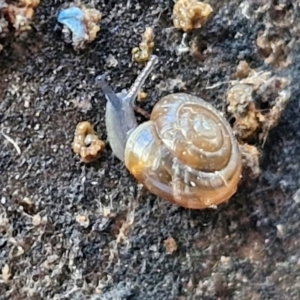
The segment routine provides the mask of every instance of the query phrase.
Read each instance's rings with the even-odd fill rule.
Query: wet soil
[[[48,0],[41,3],[35,13],[33,31],[16,38],[11,38],[0,55],[0,112],[1,130],[19,145],[21,152],[20,156],[13,145],[0,134],[0,265],[3,274],[10,274],[8,281],[0,280],[0,299],[245,299],[300,299],[300,293],[300,194],[295,192],[300,188],[300,139],[299,102],[300,56],[298,23],[288,21],[299,17],[298,4],[294,1],[272,1],[271,8],[263,10],[264,5],[270,1],[210,1],[215,13],[205,27],[189,35],[188,39],[198,38],[200,48],[208,50],[204,57],[194,57],[186,53],[179,55],[176,51],[183,35],[172,27],[171,17],[173,1],[152,0],[146,1],[91,1],[103,14],[100,33],[95,41],[79,52],[64,42],[56,23],[56,15],[69,1]],[[177,207],[150,194],[139,186],[120,161],[113,157],[108,143],[102,157],[90,165],[84,165],[72,151],[71,146],[76,125],[79,121],[87,120],[93,123],[100,137],[106,141],[104,118],[106,100],[95,84],[95,75],[106,74],[111,86],[117,91],[130,87],[141,67],[131,61],[131,49],[138,45],[145,26],[152,26],[156,36],[155,54],[159,55],[159,66],[144,86],[149,98],[140,105],[149,112],[159,97],[174,91],[185,91],[200,96],[225,112],[225,84],[212,89],[205,88],[229,79],[240,60],[246,60],[252,68],[270,70],[276,74],[292,78],[292,97],[278,126],[270,132],[264,150],[261,176],[255,181],[245,178],[239,187],[238,193],[227,203],[214,210],[194,211]],[[265,63],[265,58],[256,45],[256,37],[270,25],[274,33],[288,42],[294,40],[293,47],[287,50],[293,62],[283,69]],[[171,237],[176,241],[177,250],[169,254],[163,242]],[[170,90],[169,79],[181,79],[186,86]],[[113,55],[119,63],[114,68],[107,65],[109,55]],[[274,6],[284,4],[284,9],[279,12]]]

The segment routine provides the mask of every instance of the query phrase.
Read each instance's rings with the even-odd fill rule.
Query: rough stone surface
[[[295,196],[300,185],[299,80],[300,75],[299,22],[287,22],[299,17],[298,4],[294,1],[272,1],[272,6],[263,10],[268,1],[209,1],[214,10],[212,18],[203,28],[191,34],[188,38],[198,37],[199,45],[208,52],[202,61],[191,57],[188,53],[178,55],[176,50],[183,34],[172,28],[171,16],[173,1],[154,0],[144,1],[113,1],[99,0],[91,1],[103,14],[100,33],[95,41],[76,54],[70,45],[65,44],[56,25],[56,16],[60,8],[66,6],[68,1],[48,0],[42,2],[36,11],[33,30],[27,34],[12,39],[0,54],[0,129],[17,143],[21,151],[20,156],[13,145],[0,134],[0,268],[3,276],[0,280],[0,299],[156,299],[300,299],[300,208]],[[88,165],[83,165],[70,149],[76,124],[83,120],[92,121],[101,139],[107,139],[104,125],[105,99],[94,83],[95,76],[105,73],[112,87],[117,91],[130,86],[141,67],[131,61],[131,49],[137,45],[146,26],[152,26],[156,35],[155,53],[160,57],[160,65],[153,73],[153,80],[147,80],[145,87],[149,99],[140,106],[149,111],[158,98],[168,93],[173,79],[183,81],[185,91],[198,95],[225,111],[224,99],[226,84],[213,89],[206,88],[230,78],[240,60],[246,60],[252,68],[269,69],[278,74],[292,77],[292,98],[277,128],[271,131],[265,147],[262,165],[263,173],[255,183],[245,178],[237,193],[229,202],[215,210],[193,211],[177,207],[157,198],[140,188],[121,163],[112,156],[109,144],[98,162]],[[274,32],[286,42],[295,41],[288,51],[293,62],[283,69],[268,64],[256,45],[256,37],[271,24]],[[171,237],[176,241],[177,250],[169,255],[163,241]],[[280,11],[274,6],[285,5]]]

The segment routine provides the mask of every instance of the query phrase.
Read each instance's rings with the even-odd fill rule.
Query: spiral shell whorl
[[[200,98],[182,93],[168,95],[161,99],[154,107],[151,116],[151,120],[140,125],[132,134],[127,141],[125,155],[125,164],[132,174],[153,193],[178,205],[190,208],[203,208],[218,204],[229,199],[235,193],[241,170],[241,158],[238,146],[229,125],[214,107]]]
[[[202,171],[212,171],[221,169],[227,165],[231,152],[230,129],[225,126],[226,122],[212,106],[200,98],[182,93],[168,95],[160,100],[155,106],[151,115],[151,119],[155,122],[158,134],[171,153],[189,166]]]

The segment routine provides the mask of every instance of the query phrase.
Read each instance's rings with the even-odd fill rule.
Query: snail
[[[159,58],[153,54],[127,93],[124,89],[116,94],[106,82],[103,76],[99,76],[97,81],[107,100],[105,116],[108,140],[114,155],[123,162],[132,175],[152,193],[179,206],[192,209],[203,209],[215,206],[228,200],[236,192],[238,183],[240,179],[242,166],[240,150],[229,124],[211,104],[198,97],[184,93],[169,94],[156,103],[152,111],[150,120],[138,125],[134,112],[134,102],[141,87],[157,63]]]

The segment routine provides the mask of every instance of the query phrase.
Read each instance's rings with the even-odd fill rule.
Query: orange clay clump
[[[14,4],[10,4],[5,7],[3,11],[4,16],[5,16],[12,26],[18,31],[23,31],[31,29],[30,25],[30,21],[33,17],[34,13],[34,8],[35,8],[39,5],[40,1],[41,0],[20,0],[18,3]]]
[[[186,32],[190,31],[194,29],[201,28],[206,22],[213,11],[212,7],[209,4],[197,1],[198,0],[178,0],[175,4],[173,10],[173,23],[175,28],[180,29]]]
[[[249,176],[254,179],[258,177],[259,176],[261,171],[260,168],[260,162],[261,154],[257,147],[256,146],[245,143],[246,144],[239,144],[239,147],[241,152],[242,158],[242,162],[243,166],[250,170]]]
[[[81,8],[83,9],[85,16],[85,20],[88,36],[88,43],[92,42],[96,38],[97,34],[100,30],[100,26],[96,24],[98,24],[102,17],[102,15],[98,10],[94,9],[91,8],[91,9],[84,7]]]
[[[139,45],[139,47],[136,47],[132,49],[132,59],[139,63],[146,63],[149,59],[153,52],[154,44],[154,33],[152,28],[148,26],[142,36],[142,41]]]
[[[74,152],[80,155],[81,159],[85,163],[89,163],[95,160],[99,157],[105,146],[105,143],[99,139],[90,123],[86,121],[79,122],[76,128],[72,147]]]
[[[260,174],[259,161],[261,153],[253,143],[258,144],[259,147],[263,147],[269,132],[273,128],[277,125],[286,106],[291,96],[291,92],[289,87],[290,83],[290,79],[282,77],[272,76],[271,72],[258,72],[250,68],[247,62],[243,61],[238,64],[237,71],[233,75],[237,80],[231,81],[231,86],[227,92],[228,111],[234,118],[233,130],[236,137],[240,144],[240,149],[242,154],[243,166],[251,170],[250,176],[255,178]]]
[[[237,67],[236,71],[233,75],[234,78],[239,79],[243,79],[251,76],[255,74],[255,71],[252,69],[250,67],[246,61],[240,61]]]
[[[169,237],[165,240],[164,241],[164,245],[168,254],[172,254],[176,251],[178,247],[176,242],[174,238],[173,237]]]
[[[139,91],[138,93],[138,97],[137,97],[140,102],[146,99],[148,95],[147,94],[147,93],[143,91]]]
[[[288,78],[274,76],[269,72],[261,72],[259,73],[251,70],[249,77],[239,80],[231,81],[232,85],[227,92],[228,112],[232,114],[235,118],[234,129],[237,138],[244,141],[250,138],[258,137],[259,141],[264,143],[269,130],[276,126],[280,118],[282,113],[286,106],[290,97],[290,91],[289,87],[290,81]],[[260,105],[268,106],[268,109],[261,109]],[[255,100],[259,98],[259,102]]]
[[[285,68],[291,64],[292,60],[290,55],[289,54],[289,50],[291,47],[291,43],[287,43],[282,37],[274,38],[270,36],[265,32],[257,37],[256,43],[263,57],[266,64],[269,64],[277,68],[281,69]]]

